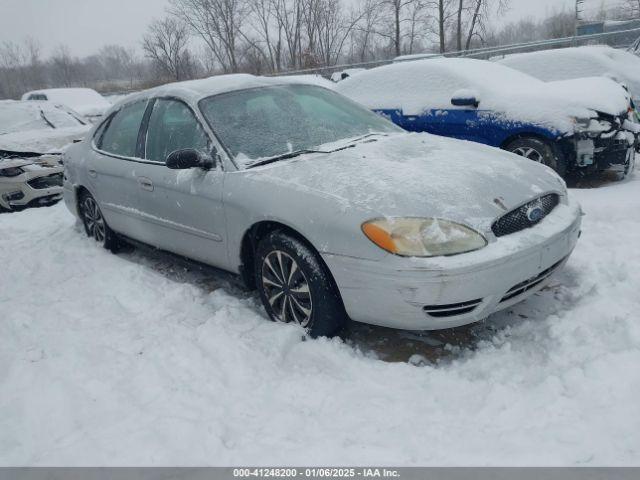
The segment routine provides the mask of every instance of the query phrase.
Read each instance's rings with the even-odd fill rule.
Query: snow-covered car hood
[[[618,83],[611,79],[603,77],[589,77],[582,78],[548,82],[547,84],[551,92],[573,105],[614,116],[618,116],[626,112],[630,104],[630,96],[626,90]]]
[[[317,195],[334,200],[343,211],[361,210],[365,216],[413,216],[442,218],[470,225],[482,231],[487,231],[496,217],[547,192],[565,193],[564,182],[549,168],[501,150],[474,143],[426,134],[400,133],[330,154],[309,154],[294,160],[279,162],[247,170],[246,174],[264,182],[275,183],[299,192]]]
[[[68,145],[77,140],[81,140],[91,128],[89,125],[70,128],[46,129],[24,131],[4,134],[0,135],[0,151],[20,153],[32,153],[36,154],[59,153]]]
[[[493,59],[494,61],[527,74],[544,81],[551,81],[573,79],[598,76],[608,77],[625,84],[630,88],[632,95],[637,99],[640,95],[640,59],[635,55],[629,52],[603,45],[590,45],[586,46],[555,49],[532,52],[513,54]]]

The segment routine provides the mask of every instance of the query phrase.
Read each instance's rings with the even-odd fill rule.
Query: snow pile
[[[303,341],[299,328],[268,322],[255,298],[239,293],[222,274],[213,277],[186,272],[181,264],[139,251],[112,256],[84,237],[63,205],[0,216],[0,419],[0,465],[93,465],[364,464],[499,465],[637,465],[640,461],[640,295],[640,214],[639,177],[595,190],[574,191],[586,211],[583,236],[568,265],[547,290],[476,328],[483,339],[475,349],[452,350],[452,359],[423,367],[377,360],[372,349],[361,352],[338,340]],[[390,335],[381,328],[376,335]]]
[[[625,84],[629,87],[634,98],[640,98],[640,58],[628,52],[605,46],[585,46],[578,47],[548,50],[536,52],[509,55],[499,60],[500,64],[516,69],[544,81],[565,80],[584,77],[601,76],[608,77]]]
[[[48,101],[64,105],[76,111],[84,116],[102,116],[111,105],[105,98],[93,89],[85,88],[54,88],[28,92],[23,95],[22,100],[28,100],[31,95],[45,96]]]
[[[594,115],[594,110],[616,115],[626,112],[629,103],[625,91],[612,81],[599,83],[597,90],[589,90],[586,95],[580,84],[576,86],[580,94],[568,94],[566,89],[553,86],[518,71],[495,63],[480,60],[464,59],[437,58],[410,62],[406,62],[375,68],[339,83],[334,89],[372,109],[401,110],[404,115],[420,115],[429,110],[465,108],[452,106],[451,99],[458,90],[472,90],[479,93],[479,110],[493,112],[505,121],[528,122],[549,127],[560,132],[574,131],[571,117],[589,118]]]

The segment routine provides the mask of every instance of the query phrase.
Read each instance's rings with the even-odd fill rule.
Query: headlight
[[[486,239],[479,233],[463,225],[445,220],[429,218],[382,218],[363,223],[362,228],[365,235],[374,243],[382,249],[400,256],[429,257],[453,255],[477,250],[487,245]]]
[[[22,168],[18,167],[8,167],[10,168],[0,169],[0,177],[14,177],[22,174],[24,171]]]
[[[576,130],[580,131],[582,130],[586,130],[590,127],[591,123],[591,118],[572,117],[572,120],[576,127]]]

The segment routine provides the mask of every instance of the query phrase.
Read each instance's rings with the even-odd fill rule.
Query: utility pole
[[[576,0],[575,8],[575,12],[576,24],[577,25],[583,20],[582,15],[584,11],[583,9],[585,1],[586,0]]]
[[[578,34],[578,29],[581,22],[583,20],[582,15],[584,11],[583,9],[585,1],[586,0],[576,0],[575,7],[575,31],[574,35],[577,36]]]

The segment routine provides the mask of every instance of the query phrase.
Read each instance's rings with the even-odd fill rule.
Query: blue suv
[[[408,131],[424,132],[477,142],[504,149],[549,166],[563,176],[571,172],[587,172],[615,167],[625,175],[633,169],[638,128],[629,114],[630,99],[625,89],[608,78],[587,78],[554,82],[544,82],[515,70],[492,62],[468,59],[437,58],[392,64],[358,73],[336,85],[336,90],[388,118]]]

